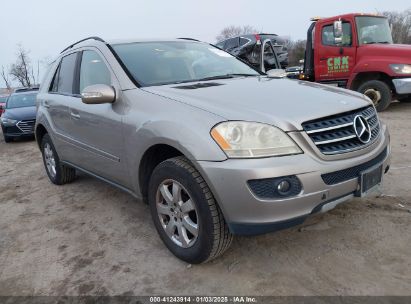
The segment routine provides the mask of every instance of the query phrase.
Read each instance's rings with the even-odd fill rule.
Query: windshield
[[[359,44],[361,45],[365,44],[384,43],[391,44],[393,43],[391,33],[390,27],[387,19],[381,17],[359,16],[361,17],[356,17],[356,21],[357,27]]]
[[[33,93],[29,94],[19,94],[11,95],[8,100],[6,108],[10,109],[13,108],[18,108],[35,106],[36,104],[36,97],[37,93]]]
[[[195,42],[183,41],[177,41],[175,42],[144,42],[112,45],[113,48],[134,78],[140,85],[145,86],[159,85],[204,80],[215,77],[233,77],[243,75],[256,76],[260,74],[247,65],[231,55],[208,44]]]

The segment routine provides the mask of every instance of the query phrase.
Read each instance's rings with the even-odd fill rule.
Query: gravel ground
[[[238,237],[224,256],[205,265],[189,265],[175,258],[161,242],[152,223],[147,206],[115,188],[85,175],[80,175],[74,183],[60,187],[50,184],[44,170],[39,151],[34,141],[28,140],[5,144],[0,134],[0,295],[152,295],[157,294],[182,295],[411,295],[411,201],[410,197],[411,167],[411,133],[411,103],[395,103],[380,116],[389,124],[393,149],[392,168],[385,178],[383,193],[380,197],[353,200],[327,213],[312,217],[300,227],[256,237]]]

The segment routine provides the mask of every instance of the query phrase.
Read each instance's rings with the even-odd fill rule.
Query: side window
[[[79,87],[81,93],[85,87],[92,85],[98,84],[102,84],[111,85],[111,75],[106,65],[100,56],[94,51],[88,51],[83,51],[81,63],[80,74],[80,83]]]
[[[250,40],[246,38],[242,37],[240,37],[239,44],[241,46],[242,46],[248,43]]]
[[[334,29],[333,24],[325,26],[322,29],[322,44],[328,46],[338,46],[335,44],[334,35]],[[351,24],[348,22],[343,22],[343,27],[342,46],[351,46],[352,44],[352,35]]]
[[[225,41],[223,41],[218,43],[217,42],[216,46],[222,49],[224,48],[224,45]]]
[[[232,38],[226,41],[228,42],[225,45],[225,49],[227,50],[231,50],[239,46],[239,38]]]
[[[69,94],[74,94],[74,77],[77,57],[77,53],[73,53],[62,58],[58,72],[57,77],[54,81],[55,83],[57,78],[57,87],[56,89],[58,93]],[[54,88],[54,82],[53,84],[53,90]]]
[[[60,68],[60,64],[57,68],[53,77],[53,79],[49,89],[49,92],[54,92],[54,93],[58,92],[58,81]]]

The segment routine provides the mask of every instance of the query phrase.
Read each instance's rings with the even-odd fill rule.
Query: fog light
[[[284,177],[268,178],[264,179],[250,180],[247,182],[253,194],[262,199],[282,199],[290,197],[297,196],[302,190],[302,184],[296,176],[282,176]]]
[[[284,180],[280,182],[277,186],[277,190],[280,194],[284,194],[288,192],[290,188],[290,183],[288,181]]]

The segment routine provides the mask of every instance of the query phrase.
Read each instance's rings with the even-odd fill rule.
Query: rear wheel
[[[358,92],[362,93],[371,99],[378,112],[379,111],[384,111],[389,105],[391,103],[392,97],[391,89],[385,82],[377,80],[371,80],[364,83],[358,88]]]
[[[66,183],[72,182],[75,178],[76,173],[75,169],[62,164],[57,153],[50,137],[48,134],[45,134],[42,139],[41,149],[43,158],[44,165],[48,176],[51,182],[57,185],[62,185]]]
[[[148,199],[153,220],[160,237],[171,252],[179,258],[189,263],[197,264],[211,260],[225,252],[231,244],[232,238],[222,213],[206,183],[199,173],[185,157],[176,157],[163,162],[155,168],[150,179]]]

